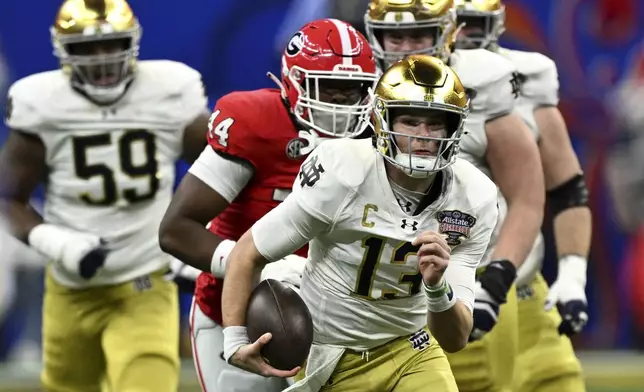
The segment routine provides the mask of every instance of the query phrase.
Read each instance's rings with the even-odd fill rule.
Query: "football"
[[[268,279],[261,282],[252,292],[247,310],[246,319],[247,332],[250,339],[253,343],[264,334],[270,332],[273,338],[262,349],[262,356],[272,367],[282,370],[290,370],[298,366],[302,366],[307,358],[313,341],[313,325],[311,315],[305,303],[295,291],[283,283],[272,279]]]

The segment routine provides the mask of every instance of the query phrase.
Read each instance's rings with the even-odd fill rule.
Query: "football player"
[[[429,56],[420,55],[407,57],[384,72],[375,90],[375,140],[334,140],[323,143],[310,155],[302,166],[291,195],[244,234],[231,253],[223,294],[225,357],[238,366],[266,376],[289,376],[299,370],[283,371],[274,369],[261,358],[260,349],[271,337],[264,335],[251,344],[245,330],[245,310],[252,288],[253,270],[283,257],[310,241],[308,261],[304,271],[300,293],[312,315],[315,332],[307,367],[291,390],[352,391],[362,390],[403,392],[424,390],[457,391],[457,386],[443,351],[456,352],[466,346],[471,329],[476,269],[486,250],[498,217],[496,186],[472,164],[457,157],[469,104],[467,93],[456,74],[440,60]]]
[[[163,279],[170,260],[159,248],[157,230],[172,193],[175,161],[182,156],[193,161],[203,149],[208,118],[207,103],[199,73],[183,64],[170,61],[137,61],[142,28],[125,0],[66,0],[60,8],[51,31],[54,52],[61,62],[62,69],[32,75],[18,81],[10,88],[6,125],[12,130],[0,154],[0,211],[9,218],[12,233],[51,260],[47,269],[43,316],[44,368],[41,380],[45,391],[100,391],[100,380],[106,379],[112,391],[176,391],[179,376],[178,329],[179,322],[176,285]],[[40,182],[46,182],[46,202],[42,217],[29,206],[29,196]]]
[[[308,153],[326,138],[363,136],[371,112],[368,91],[376,82],[376,64],[366,38],[346,23],[335,19],[324,19],[308,23],[292,36],[283,53],[281,82],[274,78],[280,88],[230,93],[217,102],[209,127],[208,145],[183,179],[162,222],[159,234],[162,248],[195,268],[206,272],[198,276],[191,318],[194,362],[204,391],[282,391],[286,386],[284,379],[264,378],[236,368],[224,362],[221,305],[221,293],[227,258],[235,243],[251,225],[284,200],[289,193],[300,166]],[[307,251],[302,243],[298,252],[268,267],[263,274],[298,286]]]
[[[478,340],[459,353],[448,357],[461,391],[485,391],[510,390],[513,382],[514,359],[518,349],[518,331],[516,291],[511,287],[516,277],[516,270],[525,260],[531,249],[542,223],[545,194],[538,148],[529,130],[515,110],[518,81],[515,75],[516,67],[504,57],[485,49],[452,50],[457,27],[453,0],[419,1],[372,0],[365,16],[366,30],[376,57],[385,64],[412,53],[426,53],[444,59],[460,77],[471,96],[471,112],[465,125],[466,134],[460,146],[461,155],[493,179],[504,198],[500,198],[500,223],[496,230],[478,276],[472,340]]]
[[[457,0],[458,23],[465,25],[457,39],[457,47],[486,49],[506,57],[517,67],[521,84],[517,110],[531,130],[540,152],[548,204],[554,216],[554,231],[559,263],[557,279],[549,290],[540,272],[544,254],[542,235],[538,237],[531,253],[518,273],[517,286],[519,297],[519,360],[517,369],[515,390],[529,392],[560,391],[585,391],[580,365],[567,335],[579,333],[588,320],[585,290],[587,262],[591,237],[591,213],[588,207],[588,193],[579,161],[573,149],[563,117],[557,107],[559,86],[556,65],[551,59],[539,53],[510,50],[500,47],[498,41],[504,30],[505,7],[500,0],[479,0],[473,1]]]

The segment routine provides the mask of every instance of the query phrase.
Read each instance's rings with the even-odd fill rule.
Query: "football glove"
[[[63,227],[44,223],[33,228],[30,232],[28,238],[29,245],[51,259],[55,263],[59,265],[67,271],[77,275],[84,279],[88,280],[95,276],[99,269],[104,265],[108,252],[105,246],[105,242],[98,236],[94,234],[80,232]]]
[[[194,293],[196,280],[202,271],[184,263],[173,257],[169,265],[170,271],[165,276],[166,280],[175,282],[181,292]]]
[[[490,263],[479,277],[476,283],[475,294],[475,300],[473,314],[473,329],[469,339],[471,341],[479,340],[487,333],[491,331],[497,322],[500,311],[500,305],[506,302],[507,294],[516,278],[516,268],[509,260],[497,260]]]
[[[307,260],[305,258],[292,254],[274,262],[268,263],[261,272],[260,281],[268,279],[274,279],[298,288],[300,287],[302,276]]]
[[[550,288],[545,305],[546,312],[551,309],[556,305],[562,317],[562,321],[558,328],[560,334],[564,334],[570,336],[579,333],[584,328],[588,321],[587,302],[585,291],[586,279],[587,261],[582,257],[574,255],[570,255],[562,258],[559,262],[559,268],[557,278]]]

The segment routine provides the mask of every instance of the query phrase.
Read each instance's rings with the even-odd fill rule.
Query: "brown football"
[[[268,279],[261,282],[254,290],[251,295],[248,306],[246,316],[247,333],[252,343],[264,334],[269,332],[273,335],[271,341],[262,348],[262,355],[268,363],[276,369],[285,370],[290,370],[298,366],[302,366],[308,356],[313,340],[313,325],[311,315],[306,305],[300,296],[292,289],[283,283],[272,279]]]

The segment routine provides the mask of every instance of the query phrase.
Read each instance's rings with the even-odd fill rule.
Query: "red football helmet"
[[[371,110],[369,91],[377,80],[376,65],[372,51],[365,37],[346,22],[335,19],[322,19],[308,23],[293,35],[285,49],[282,59],[282,89],[292,112],[300,123],[318,132],[335,137],[355,137],[366,128]]]

